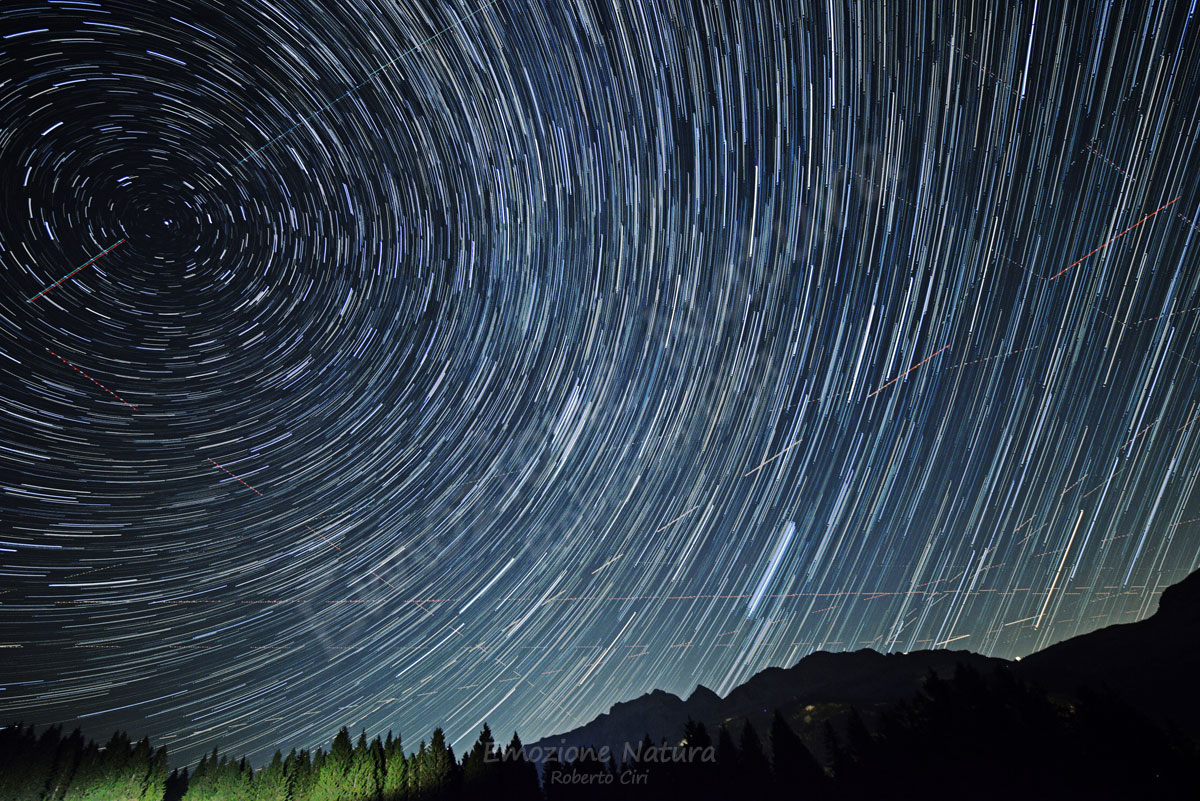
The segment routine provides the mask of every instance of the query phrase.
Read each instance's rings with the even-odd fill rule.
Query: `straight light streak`
[[[64,282],[83,269],[90,265],[98,259],[112,250],[127,240],[123,238],[100,253],[92,257],[86,262],[53,284],[45,288],[36,295],[30,298],[26,302],[28,303],[39,298],[46,293]]]
[[[1134,224],[1084,256],[1074,262],[1048,279],[1049,280],[1054,280],[1066,272],[1126,234],[1180,199],[1181,195],[1153,212],[1147,215]]]

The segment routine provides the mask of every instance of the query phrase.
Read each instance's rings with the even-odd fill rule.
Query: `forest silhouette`
[[[515,732],[508,745],[498,745],[486,723],[473,746],[458,758],[439,727],[413,751],[395,737],[353,740],[346,727],[337,732],[328,750],[277,752],[269,763],[256,770],[244,759],[212,751],[192,769],[169,771],[166,751],[118,732],[102,747],[74,733],[16,725],[0,731],[0,799],[7,801],[536,801],[627,799],[701,801],[736,799],[1029,799],[1192,799],[1200,797],[1200,752],[1194,737],[1156,722],[1112,695],[1084,688],[1068,697],[1048,693],[1006,668],[987,675],[962,664],[949,679],[930,673],[914,697],[871,716],[871,726],[856,709],[835,724],[827,721],[820,743],[806,743],[777,711],[767,732],[758,732],[748,721],[710,733],[702,723],[690,721],[675,741],[629,743],[618,753],[607,748],[526,749]]]

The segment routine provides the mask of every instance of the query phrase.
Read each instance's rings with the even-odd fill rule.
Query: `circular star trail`
[[[353,3],[55,2],[7,4],[0,14],[0,221],[0,492],[3,496],[0,704],[6,718],[152,736],[182,762],[216,745],[253,756],[324,742],[340,725],[420,739],[440,724],[459,748],[484,720],[528,739],[577,726],[612,704],[651,689],[730,688],[765,666],[790,664],[814,650],[960,648],[1007,657],[1152,612],[1160,592],[1200,563],[1200,352],[1198,24],[1183,4],[944,9],[779,2]]]

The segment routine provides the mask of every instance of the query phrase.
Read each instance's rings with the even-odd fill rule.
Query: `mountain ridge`
[[[723,697],[700,683],[684,698],[659,688],[626,701],[618,702],[583,726],[530,743],[530,750],[557,747],[608,746],[613,753],[622,753],[627,745],[634,747],[648,734],[653,742],[676,741],[688,719],[703,722],[713,733],[719,725],[747,719],[761,732],[777,708],[803,733],[807,707],[875,706],[903,700],[919,689],[923,680],[931,671],[944,678],[950,677],[958,664],[964,663],[982,671],[1013,664],[1006,660],[978,655],[968,651],[931,650],[886,654],[869,649],[837,652],[819,651],[808,655],[789,668],[769,667],[756,674]],[[849,709],[823,709],[834,717]]]
[[[699,682],[685,699],[660,688],[614,705],[584,725],[531,743],[542,748],[604,746],[619,754],[627,742],[635,746],[646,734],[655,742],[676,742],[689,719],[704,723],[714,737],[718,726],[750,721],[761,733],[777,708],[810,744],[818,740],[825,720],[837,724],[855,706],[869,719],[873,710],[912,698],[930,672],[947,679],[960,663],[985,674],[1001,668],[1059,695],[1072,696],[1084,688],[1117,696],[1147,716],[1200,737],[1200,694],[1192,687],[1193,677],[1200,674],[1200,570],[1164,590],[1155,613],[1140,621],[1110,626],[1068,639],[1014,661],[963,651],[935,650],[883,653],[868,649],[840,652],[816,651],[789,667],[767,667],[721,696]]]

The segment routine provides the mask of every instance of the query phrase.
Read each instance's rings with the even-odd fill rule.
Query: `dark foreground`
[[[497,746],[486,725],[474,747],[458,759],[439,730],[410,754],[397,738],[353,741],[343,728],[328,751],[277,753],[270,763],[254,771],[247,762],[213,752],[192,771],[168,772],[166,751],[117,733],[104,747],[58,731],[11,727],[0,732],[0,800],[9,801],[430,801],[510,799],[676,799],[691,801],[726,799],[1200,799],[1200,752],[1193,737],[1155,723],[1116,697],[1083,690],[1068,697],[1047,694],[1004,668],[987,676],[964,666],[950,680],[931,675],[914,698],[872,716],[869,728],[857,711],[825,727],[823,739],[810,749],[778,713],[765,733],[746,723],[736,731],[708,732],[701,723],[688,723],[675,741],[627,743],[621,749],[524,747],[515,734],[508,746]]]

